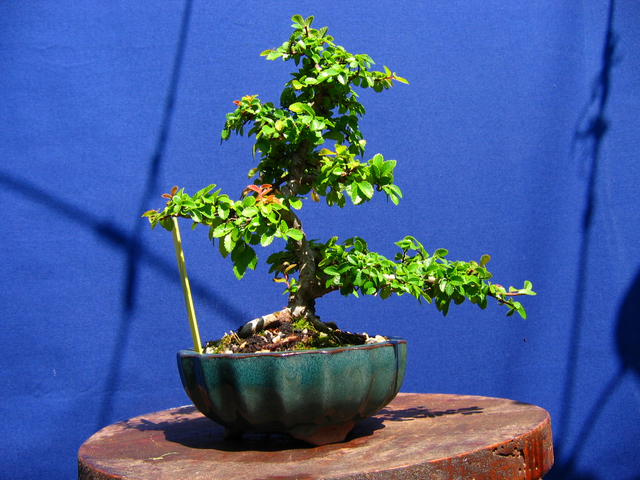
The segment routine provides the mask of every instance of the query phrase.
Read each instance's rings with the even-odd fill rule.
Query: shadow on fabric
[[[640,269],[635,278],[625,297],[618,314],[616,330],[616,344],[621,363],[621,369],[607,383],[586,419],[577,437],[579,441],[571,452],[569,460],[554,467],[547,478],[551,479],[590,480],[596,477],[582,475],[575,472],[575,461],[579,458],[585,447],[595,426],[608,403],[622,382],[628,374],[632,374],[640,382],[640,323],[639,319],[640,305]]]
[[[615,60],[616,36],[614,32],[615,0],[610,0],[608,12],[607,26],[602,53],[601,68],[594,82],[591,96],[580,117],[573,136],[573,148],[584,148],[582,157],[587,169],[587,186],[584,211],[582,219],[582,239],[579,250],[579,262],[573,319],[570,329],[570,343],[568,352],[566,378],[562,396],[559,422],[553,436],[558,439],[556,443],[556,464],[546,477],[550,480],[558,479],[567,480],[591,480],[597,478],[587,473],[576,472],[576,463],[587,445],[588,438],[607,402],[620,383],[627,369],[626,365],[607,383],[590,413],[579,428],[575,446],[569,451],[567,440],[570,428],[569,421],[574,404],[577,368],[580,362],[580,344],[583,324],[586,320],[585,302],[589,280],[588,264],[592,243],[592,231],[594,214],[596,207],[599,167],[602,144],[609,127],[606,111],[611,92],[611,79]]]
[[[567,376],[562,401],[561,416],[557,431],[556,464],[546,477],[550,480],[597,480],[592,473],[577,471],[577,462],[586,449],[592,433],[606,407],[627,375],[632,374],[640,381],[640,323],[639,319],[640,305],[640,269],[637,273],[626,294],[618,314],[616,328],[616,345],[620,361],[620,368],[603,387],[591,410],[578,430],[576,443],[570,452],[566,444],[566,437],[569,431],[570,412],[574,404],[573,397],[576,385],[576,368],[580,361],[579,345],[585,314],[584,300],[587,296],[585,290],[589,282],[587,268],[591,244],[592,224],[596,207],[596,194],[602,143],[609,126],[605,112],[611,91],[611,75],[617,59],[615,55],[617,38],[614,32],[615,1],[611,0],[609,4],[608,22],[602,57],[602,66],[594,84],[591,97],[580,119],[574,135],[574,144],[584,143],[588,165],[588,183],[583,220],[583,236],[580,248],[580,263],[577,281],[575,311],[571,332],[571,342],[567,363]]]
[[[110,423],[113,406],[113,397],[118,388],[121,376],[122,364],[130,333],[137,289],[137,282],[140,264],[140,239],[143,227],[146,219],[138,218],[133,232],[125,246],[126,262],[126,271],[125,275],[121,317],[107,377],[105,381],[104,393],[96,427],[101,428]],[[145,189],[138,207],[138,211],[143,212],[157,190],[158,178],[164,155],[168,138],[176,100],[176,95],[189,28],[191,13],[191,0],[185,0],[174,62],[155,150],[151,157],[149,167]]]
[[[155,254],[143,246],[140,237],[136,238],[114,223],[103,220],[89,212],[59,198],[30,182],[0,171],[0,185],[5,189],[13,191],[67,219],[91,231],[107,244],[126,253],[131,244],[135,244],[136,258],[137,263],[153,270],[164,278],[168,279],[179,285],[179,279],[177,267],[175,263]],[[225,316],[229,324],[235,325],[244,321],[245,317],[223,298],[208,289],[207,285],[190,278],[192,292],[205,303],[218,310],[220,314]],[[129,296],[134,293],[126,291]]]
[[[579,346],[583,322],[588,275],[587,268],[591,244],[592,224],[596,202],[598,171],[601,146],[608,128],[608,121],[606,117],[606,108],[610,93],[611,77],[614,61],[615,42],[613,28],[614,0],[610,0],[608,26],[603,49],[602,66],[593,86],[592,94],[578,122],[574,135],[574,149],[579,143],[584,145],[584,160],[588,165],[588,178],[584,212],[582,220],[582,240],[579,253],[579,269],[577,275],[577,284],[575,300],[574,316],[570,332],[571,340],[567,361],[567,372],[562,401],[562,412],[558,432],[562,436],[567,434],[569,413],[573,405],[573,395],[575,388],[576,367],[579,362]],[[558,446],[558,450],[562,450],[562,440]]]
[[[164,277],[179,284],[178,270],[174,264],[151,252],[143,246],[142,235],[148,224],[147,219],[140,216],[158,193],[158,179],[170,130],[176,97],[177,88],[188,34],[192,5],[192,0],[185,0],[178,42],[161,122],[155,149],[150,159],[145,187],[136,211],[140,213],[132,232],[128,232],[112,222],[106,221],[74,204],[68,202],[30,182],[0,170],[0,184],[5,188],[16,192],[33,202],[41,205],[53,211],[57,214],[92,231],[101,239],[121,252],[126,256],[121,305],[122,309],[118,324],[114,348],[112,352],[102,390],[103,394],[96,423],[96,430],[112,422],[113,399],[121,379],[122,362],[128,343],[134,317],[134,308],[136,304],[138,275],[142,266],[149,267]],[[244,321],[244,316],[229,303],[202,284],[191,279],[191,287],[193,292],[203,303],[211,305],[229,324],[238,325]]]
[[[640,270],[638,270],[634,282],[628,291],[619,313],[616,334],[616,342],[619,356],[622,364],[622,368],[625,372],[629,371],[636,375],[640,382]]]

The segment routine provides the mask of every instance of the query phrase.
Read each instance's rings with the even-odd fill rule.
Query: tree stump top
[[[205,417],[191,405],[148,414],[108,426],[90,437],[79,450],[79,480],[126,479],[183,480],[218,479],[370,479],[467,479],[484,480],[513,479],[536,480],[541,478],[553,465],[552,435],[549,414],[541,408],[507,399],[440,394],[401,394],[375,416],[358,423],[343,443],[314,447],[284,434],[246,433],[241,441],[223,440],[224,428]]]

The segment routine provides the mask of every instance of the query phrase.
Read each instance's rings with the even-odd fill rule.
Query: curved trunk
[[[302,232],[303,236],[301,240],[288,240],[293,243],[299,266],[299,275],[297,291],[289,296],[289,307],[294,318],[305,316],[315,317],[315,299],[335,289],[327,289],[317,277],[317,263],[316,254],[310,244],[304,231],[301,220],[292,210],[282,212],[282,217],[290,228],[294,228]],[[305,180],[305,172],[310,144],[309,140],[303,140],[292,157],[289,177],[282,189],[285,198],[295,197],[298,193]]]

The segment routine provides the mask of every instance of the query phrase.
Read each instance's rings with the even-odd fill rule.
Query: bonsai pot
[[[286,433],[315,445],[342,442],[356,422],[374,414],[391,402],[400,389],[404,377],[406,364],[406,342],[398,337],[384,342],[366,345],[309,350],[244,354],[199,354],[191,350],[178,351],[178,366],[185,391],[197,409],[209,418],[227,429],[227,438],[240,437],[245,430]]]

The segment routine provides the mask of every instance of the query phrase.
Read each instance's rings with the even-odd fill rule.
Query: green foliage
[[[365,241],[357,236],[338,244],[336,236],[324,243],[307,239],[297,213],[309,199],[317,203],[323,197],[327,205],[343,207],[349,199],[355,206],[370,201],[376,192],[383,192],[396,206],[402,197],[401,189],[393,183],[396,160],[387,160],[379,153],[364,162],[365,141],[358,125],[366,110],[358,100],[357,88],[381,92],[392,87],[394,82],[409,83],[385,67],[380,71],[373,70],[374,61],[366,54],[352,54],[333,42],[325,27],[318,30],[312,28],[313,18],[294,15],[293,34],[281,46],[261,53],[269,60],[293,61],[297,67],[284,87],[277,108],[272,102],[262,103],[257,95],[247,95],[235,101],[236,109],[227,114],[221,137],[226,141],[233,133],[256,137],[253,152],[258,164],[247,175],[254,181],[242,193],[240,200],[234,201],[211,185],[191,196],[176,187],[164,197],[169,200],[163,210],[145,212],[153,228],[158,224],[169,230],[173,228],[171,217],[184,217],[209,227],[209,238],[218,244],[220,254],[232,260],[234,272],[239,279],[257,264],[256,246],[268,246],[277,238],[285,242],[285,249],[271,255],[267,260],[275,281],[283,283],[291,305],[301,306],[313,312],[314,299],[332,291],[339,291],[344,295],[378,295],[384,299],[393,294],[410,294],[420,301],[432,303],[446,315],[452,302],[458,304],[467,299],[484,309],[490,296],[508,307],[507,316],[517,312],[526,318],[523,306],[511,298],[518,295],[535,295],[528,281],[521,290],[488,283],[491,276],[485,266],[491,257],[485,255],[477,262],[453,262],[446,259],[447,251],[441,248],[430,255],[414,237],[406,237],[396,243],[401,250],[392,261],[369,250]]]
[[[300,230],[290,228],[282,218],[281,212],[287,209],[282,199],[271,194],[271,185],[249,185],[246,191],[253,193],[253,195],[246,194],[241,200],[233,201],[226,195],[219,194],[219,190],[214,192],[215,185],[211,185],[191,197],[175,187],[171,194],[164,194],[169,200],[163,211],[151,210],[143,215],[148,217],[153,228],[159,223],[168,230],[172,229],[171,217],[180,217],[192,219],[194,225],[201,224],[209,226],[209,237],[213,243],[217,238],[220,254],[226,258],[230,253],[234,268],[234,272],[240,280],[248,269],[255,269],[257,262],[257,256],[252,246],[258,245],[267,246],[276,238],[286,238],[301,239],[303,235]]]
[[[306,180],[300,187],[301,195],[309,192],[326,197],[327,204],[345,206],[345,193],[355,205],[370,200],[375,189],[384,191],[395,204],[401,195],[398,187],[393,186],[393,173],[394,161],[385,162],[379,154],[373,167],[369,162],[363,164],[354,157],[364,154],[366,143],[359,128],[359,120],[366,111],[358,101],[354,87],[371,88],[378,92],[393,87],[393,80],[408,83],[385,67],[383,72],[371,70],[374,61],[367,55],[355,55],[334,44],[325,27],[317,31],[311,28],[313,16],[304,20],[295,15],[293,35],[282,46],[261,53],[269,60],[280,58],[286,61],[293,60],[299,69],[286,84],[280,98],[280,107],[276,108],[273,103],[262,104],[256,95],[246,96],[236,101],[237,109],[228,114],[222,134],[223,141],[230,138],[231,132],[243,135],[245,127],[249,128],[247,135],[256,137],[254,152],[259,157],[258,166],[250,171],[250,178],[257,177],[257,183],[273,185],[277,190],[289,179],[297,157],[304,161],[299,174]],[[327,148],[315,150],[327,141],[333,142],[334,151]]]
[[[392,261],[374,252],[369,251],[366,243],[363,239],[356,237],[347,240],[338,246],[336,236],[324,246],[323,259],[320,264],[326,277],[326,286],[338,288],[343,295],[355,295],[359,292],[366,295],[380,295],[384,300],[394,293],[398,295],[410,294],[420,301],[425,300],[430,303],[435,300],[436,307],[446,315],[452,300],[457,305],[467,299],[484,309],[487,305],[487,297],[493,297],[510,308],[508,315],[516,311],[525,317],[524,308],[517,302],[513,302],[503,287],[487,282],[492,276],[482,264],[475,262],[449,261],[445,258],[448,253],[445,249],[437,249],[431,257],[415,238],[408,236],[396,243],[402,251]],[[524,289],[518,290],[518,294],[535,295],[531,288],[531,283],[526,281]],[[511,288],[511,293],[517,290]]]

